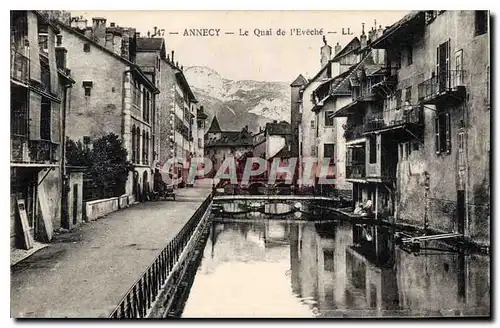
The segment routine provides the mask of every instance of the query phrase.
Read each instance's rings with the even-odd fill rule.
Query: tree
[[[69,139],[66,143],[66,158],[69,165],[87,166],[85,175],[84,190],[84,200],[95,199],[120,196],[125,193],[125,185],[128,178],[128,173],[133,170],[133,164],[127,160],[127,151],[123,146],[122,140],[114,132],[92,141],[92,146],[90,150],[79,141],[77,143]]]
[[[101,188],[105,195],[102,196],[118,196],[125,193],[125,185],[128,177],[128,173],[133,170],[133,165],[127,159],[127,151],[123,146],[123,141],[115,134],[111,133],[94,141],[89,156],[90,163],[89,168],[89,172],[97,188]]]

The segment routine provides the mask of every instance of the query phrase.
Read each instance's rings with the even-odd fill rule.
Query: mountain
[[[256,132],[268,122],[275,120],[290,120],[290,88],[288,83],[245,80],[237,81],[224,78],[216,71],[207,67],[193,66],[184,69],[184,73],[192,89],[200,104],[203,105],[208,116],[207,127],[215,113],[223,130],[240,130],[247,124],[251,132]]]

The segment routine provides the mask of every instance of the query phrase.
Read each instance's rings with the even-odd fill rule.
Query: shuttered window
[[[444,153],[451,153],[451,124],[450,113],[439,113],[435,119],[435,140],[436,152],[437,154]]]

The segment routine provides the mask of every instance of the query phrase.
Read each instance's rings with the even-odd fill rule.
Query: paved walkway
[[[210,187],[196,187],[178,190],[176,201],[163,201],[142,203],[121,211],[112,213],[102,219],[83,224],[76,232],[59,235],[49,246],[11,267],[11,317],[107,317],[131,286],[152,262],[157,254],[180,230],[210,192]]]

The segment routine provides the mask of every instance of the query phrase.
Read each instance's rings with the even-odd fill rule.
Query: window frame
[[[450,154],[452,146],[451,143],[451,116],[449,112],[443,112],[437,114],[435,118],[435,150],[437,155],[442,154]]]
[[[376,164],[377,162],[377,139],[376,135],[373,135],[369,137],[369,164]]]
[[[334,111],[328,110],[324,112],[325,114],[325,118],[324,116],[325,122],[325,127],[333,127],[334,125],[334,118],[329,116],[334,113],[332,112]],[[331,123],[331,124],[328,123],[332,122]]]

